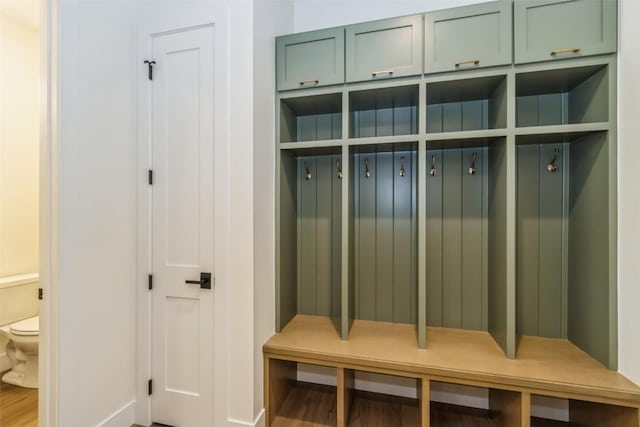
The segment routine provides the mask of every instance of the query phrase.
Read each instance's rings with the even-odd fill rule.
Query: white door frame
[[[58,398],[57,393],[57,361],[58,353],[57,342],[58,308],[57,267],[58,230],[58,128],[58,0],[41,1],[41,55],[40,158],[40,220],[40,286],[43,290],[44,296],[40,306],[39,357],[39,402],[38,411],[40,427],[57,427]]]
[[[135,420],[137,424],[147,426],[151,424],[151,400],[148,394],[147,383],[152,371],[151,356],[151,305],[152,301],[148,285],[148,276],[152,267],[151,250],[152,227],[151,216],[152,207],[151,188],[148,184],[148,172],[152,164],[150,120],[151,85],[146,79],[148,68],[143,62],[152,56],[151,36],[206,26],[213,26],[215,51],[214,66],[215,73],[214,92],[215,141],[214,150],[214,216],[215,220],[214,267],[212,272],[215,276],[214,341],[214,393],[215,399],[214,418],[215,426],[222,426],[227,424],[227,354],[226,350],[227,328],[228,262],[227,250],[229,239],[228,227],[229,213],[228,167],[229,137],[227,108],[228,98],[228,73],[225,61],[219,59],[228,55],[228,16],[226,8],[204,3],[207,8],[205,13],[201,10],[189,10],[188,3],[177,10],[170,10],[173,2],[168,2],[167,9],[157,10],[157,16],[141,20],[138,35],[136,88],[137,110],[137,171],[136,175],[137,189],[137,225],[136,296],[137,300],[136,329],[136,399]]]

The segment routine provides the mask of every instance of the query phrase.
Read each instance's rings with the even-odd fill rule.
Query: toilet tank
[[[0,278],[0,326],[2,326],[16,322],[20,320],[38,315],[39,303],[38,299],[39,275],[36,273],[27,274]]]

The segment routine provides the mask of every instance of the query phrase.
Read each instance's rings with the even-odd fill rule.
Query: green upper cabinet
[[[422,74],[423,30],[423,22],[422,15],[417,15],[370,22],[348,26],[346,28],[346,78],[348,82],[364,81]]]
[[[432,73],[509,64],[512,60],[512,10],[511,1],[495,1],[476,5],[436,11],[425,14],[425,73]]]
[[[616,25],[617,13],[615,0],[516,0],[515,5],[515,63],[523,63],[561,59],[616,52]]]
[[[344,83],[344,27],[294,34],[276,38],[277,86],[278,91],[298,89]]]

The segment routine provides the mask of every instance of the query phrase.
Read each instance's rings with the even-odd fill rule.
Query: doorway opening
[[[42,289],[41,254],[46,253],[41,246],[41,182],[41,142],[43,138],[43,77],[45,73],[43,37],[43,3],[38,0],[3,0],[0,4],[0,425],[38,426],[41,379],[43,372],[40,368],[42,334],[40,324]]]

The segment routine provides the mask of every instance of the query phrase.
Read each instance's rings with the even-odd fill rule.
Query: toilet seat
[[[35,336],[39,335],[39,315],[31,318],[20,321],[15,323],[10,326],[10,332],[17,336]]]

